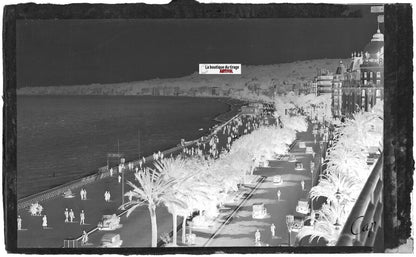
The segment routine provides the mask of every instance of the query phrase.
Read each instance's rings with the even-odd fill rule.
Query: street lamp
[[[341,225],[339,221],[340,215],[340,205],[341,193],[339,189],[340,188],[338,188],[335,194],[335,196],[337,200],[337,218],[335,224],[334,223],[335,230],[339,230],[341,227]]]
[[[122,196],[121,194],[122,198],[122,207],[124,204],[124,196],[125,192],[124,183],[124,168],[125,158],[121,158],[120,161],[119,171],[121,172],[122,178]]]
[[[286,215],[286,222],[289,234],[289,242],[288,240],[289,246],[291,246],[291,234],[294,224],[294,216],[292,215]]]

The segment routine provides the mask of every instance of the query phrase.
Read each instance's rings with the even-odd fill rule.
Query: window
[[[367,72],[364,72],[363,74],[364,78],[367,78]]]
[[[366,93],[365,95],[365,90],[363,89],[361,93],[362,97],[365,97]]]
[[[369,72],[370,79],[371,78],[373,78],[373,72]]]
[[[381,84],[381,81],[380,80],[376,80],[376,84],[379,85]]]
[[[369,81],[365,80],[364,81],[364,85],[367,85],[367,82]]]
[[[376,75],[377,78],[381,78],[381,72],[377,72]]]
[[[382,90],[378,89],[376,91],[376,97],[380,97],[381,95],[381,91]]]

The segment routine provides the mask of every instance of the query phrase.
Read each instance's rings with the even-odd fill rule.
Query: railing
[[[343,228],[337,243],[336,246],[365,246],[374,247],[376,237],[382,224],[383,202],[382,204],[383,178],[383,155],[381,155],[373,169],[351,212]]]

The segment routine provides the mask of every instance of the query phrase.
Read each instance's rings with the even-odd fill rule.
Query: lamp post
[[[335,196],[337,200],[337,217],[336,221],[334,225],[335,229],[338,230],[341,228],[341,225],[339,221],[340,215],[340,205],[341,193],[339,189],[340,188],[338,188],[335,194]]]
[[[288,243],[290,247],[291,245],[291,232],[293,228],[294,222],[294,216],[292,215],[286,215],[286,222],[288,230],[289,236]]]
[[[124,201],[125,188],[124,187],[124,168],[125,158],[121,158],[120,160],[120,164],[119,168],[122,176],[122,196],[121,194],[122,200],[122,206],[123,206],[125,202]]]
[[[314,185],[314,166],[315,166],[313,161],[311,161],[311,165],[310,169],[311,175],[311,190]],[[313,199],[311,199],[311,215],[313,211]]]

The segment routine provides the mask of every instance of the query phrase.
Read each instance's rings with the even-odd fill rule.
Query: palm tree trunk
[[[182,229],[182,243],[185,244],[186,230],[186,224],[187,216],[183,216]]]
[[[173,220],[173,234],[172,243],[175,247],[177,244],[177,215],[175,211],[174,210],[172,214]]]
[[[157,247],[157,224],[155,208],[154,206],[150,206],[148,207],[149,209],[151,221],[152,233],[152,240],[151,247]]]

